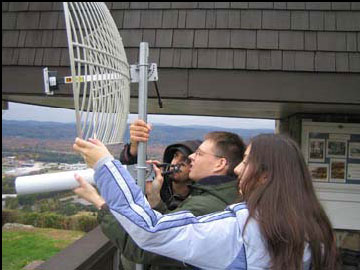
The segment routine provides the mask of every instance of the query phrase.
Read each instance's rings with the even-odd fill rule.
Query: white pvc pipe
[[[95,185],[94,178],[93,180],[94,173],[94,169],[84,169],[86,170],[69,171],[56,173],[52,173],[37,175],[24,176],[16,178],[15,182],[16,194],[21,195],[39,193],[59,191],[70,190],[75,188],[79,186],[79,183],[75,180],[74,174],[76,173],[83,177],[88,183]]]

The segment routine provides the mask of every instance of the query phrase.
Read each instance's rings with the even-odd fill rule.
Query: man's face
[[[189,178],[194,181],[198,181],[203,178],[214,174],[213,170],[219,158],[215,153],[215,146],[213,141],[209,140],[205,140],[199,147],[196,152],[190,155],[191,164]]]
[[[185,182],[189,180],[189,176],[190,162],[188,158],[181,152],[180,151],[176,151],[171,162],[171,165],[180,165],[181,163],[180,172],[175,173],[170,176],[173,180],[174,181],[179,183],[180,182]]]

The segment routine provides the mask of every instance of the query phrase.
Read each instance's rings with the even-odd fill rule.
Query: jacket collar
[[[217,185],[227,183],[236,180],[236,178],[232,176],[224,175],[213,175],[201,179],[197,182],[194,182],[201,185]]]

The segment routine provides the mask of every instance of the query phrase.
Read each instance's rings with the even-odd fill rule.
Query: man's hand
[[[111,154],[106,147],[102,142],[96,139],[90,139],[87,141],[83,140],[79,138],[76,138],[75,143],[73,146],[74,150],[82,155],[85,161],[89,167],[94,168],[95,164],[102,158],[108,156],[112,156]]]
[[[151,182],[146,182],[146,192],[148,200],[149,203],[152,208],[156,207],[160,202],[161,200],[160,193],[164,180],[163,176],[161,174],[161,170],[155,165],[160,163],[159,161],[153,160],[148,160],[147,163],[149,164],[153,164],[153,168],[155,173],[155,177],[153,181]]]
[[[75,174],[75,178],[79,183],[81,185],[73,190],[78,196],[93,204],[96,208],[101,209],[101,206],[105,203],[104,199],[100,196],[95,188],[89,183],[80,176],[77,174]]]
[[[137,152],[138,142],[147,142],[149,138],[149,134],[151,130],[151,125],[146,123],[142,120],[136,120],[135,122],[130,125],[130,152],[131,156],[136,156]]]

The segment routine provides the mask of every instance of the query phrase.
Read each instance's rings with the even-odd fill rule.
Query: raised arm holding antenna
[[[163,192],[160,204],[155,204],[155,209],[162,213],[175,213],[181,211],[187,211],[192,213],[197,216],[223,210],[229,204],[233,203],[237,197],[236,179],[233,175],[233,169],[237,163],[241,160],[245,147],[241,139],[238,135],[225,132],[217,132],[206,135],[205,140],[202,144],[197,141],[191,141],[176,143],[167,147],[164,153],[164,161],[171,160],[172,164],[181,161],[180,158],[187,154],[191,163],[181,166],[182,172],[170,175],[172,178],[171,185],[166,188],[172,188],[169,193]],[[125,257],[132,261],[140,263],[149,264],[157,269],[189,269],[183,263],[172,260],[141,250],[129,237],[117,221],[111,212],[105,208],[99,212],[99,219],[104,233],[120,250]],[[190,186],[186,186],[186,194],[182,197],[180,196],[178,186],[184,183],[190,184],[189,179],[190,175],[194,182]],[[147,193],[150,205],[152,205],[154,195],[160,199],[158,192]],[[160,170],[155,167],[156,175],[156,179],[163,178]],[[169,202],[162,198],[170,198]],[[168,197],[169,194],[173,194],[172,196]],[[155,180],[152,184],[153,187]]]
[[[179,212],[178,214],[164,215],[150,209],[148,203],[128,172],[115,160],[104,152],[104,146],[77,139],[74,146],[75,150],[85,155],[101,156],[96,165],[95,181],[111,212],[139,246],[147,250],[179,260],[204,269],[267,269],[271,267],[275,269],[336,269],[336,253],[335,238],[329,221],[315,194],[310,175],[301,153],[296,143],[287,137],[280,135],[267,134],[254,137],[245,153],[244,159],[235,169],[239,182],[238,187],[246,202],[232,205],[224,211],[197,218],[188,212]],[[197,155],[205,155],[209,153],[199,151]]]

